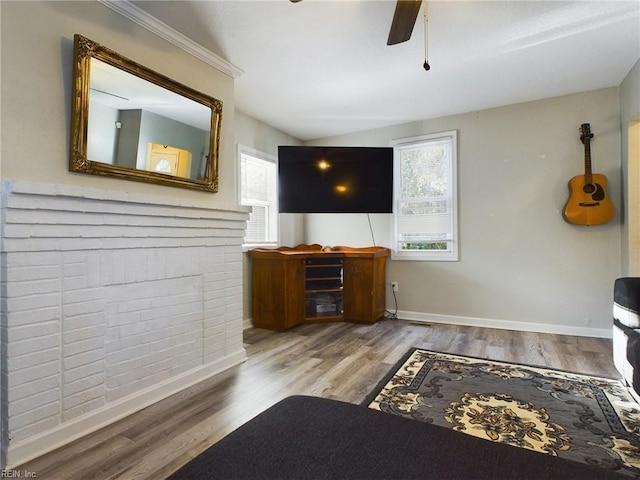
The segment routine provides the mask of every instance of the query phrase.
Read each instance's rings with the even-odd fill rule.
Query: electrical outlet
[[[390,283],[392,284],[391,285],[392,291],[397,293],[399,291],[398,286],[398,282],[394,281]]]

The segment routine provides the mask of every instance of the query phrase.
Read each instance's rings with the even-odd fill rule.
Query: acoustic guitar
[[[585,157],[585,175],[575,175],[569,182],[569,190],[570,194],[563,211],[563,217],[567,222],[578,225],[595,225],[604,224],[612,220],[615,214],[615,208],[607,193],[607,179],[605,175],[592,173],[590,142],[593,135],[590,130],[590,124],[586,123],[581,125],[581,140],[584,145]]]

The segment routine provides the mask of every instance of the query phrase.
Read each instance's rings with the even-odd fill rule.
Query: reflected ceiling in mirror
[[[97,43],[79,35],[74,36],[74,61],[70,171],[107,176],[214,192],[218,191],[218,158],[222,109],[222,102],[192,89],[138,64]]]

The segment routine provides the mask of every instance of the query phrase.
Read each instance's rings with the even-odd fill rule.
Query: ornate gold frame
[[[156,184],[214,192],[218,192],[218,161],[222,112],[222,102],[168,78],[118,54],[103,46],[76,33],[74,37],[74,55],[71,118],[71,137],[69,170],[75,172],[119,178]],[[209,107],[211,111],[209,155],[204,178],[196,179],[174,176],[94,161],[87,158],[88,121],[89,113],[89,94],[91,57],[97,59],[194,101]]]

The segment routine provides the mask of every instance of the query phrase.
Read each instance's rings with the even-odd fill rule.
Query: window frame
[[[458,192],[457,169],[458,160],[457,147],[457,130],[441,132],[393,140],[390,145],[394,148],[394,196],[392,222],[392,241],[391,256],[392,260],[435,261],[459,261],[458,209]],[[398,214],[401,191],[400,151],[404,148],[437,141],[440,142],[444,139],[450,144],[450,157],[451,155],[449,188],[451,192],[449,196],[451,203],[451,232],[450,249],[444,250],[399,250],[398,229]]]
[[[242,247],[244,251],[258,247],[278,247],[280,239],[280,226],[278,204],[278,186],[277,175],[278,161],[277,157],[269,154],[241,144],[237,144],[237,199],[239,205],[243,205],[242,192],[242,183],[243,179],[242,170],[242,156],[245,155],[267,162],[274,164],[275,171],[274,182],[274,198],[273,205],[275,217],[271,227],[275,229],[274,240],[261,242],[247,242],[245,234]]]

